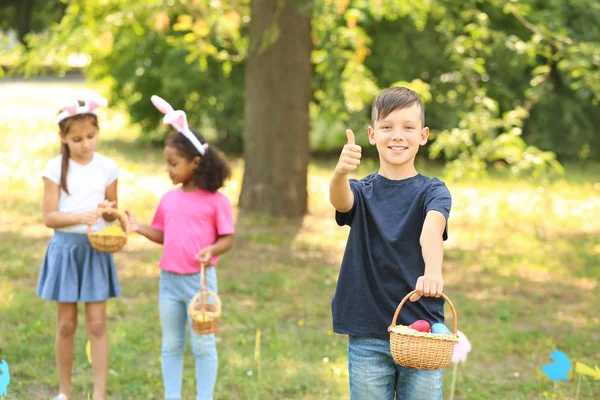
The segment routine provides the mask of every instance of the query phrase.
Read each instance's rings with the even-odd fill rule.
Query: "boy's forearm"
[[[164,231],[147,226],[140,225],[138,230],[137,232],[152,241],[159,244],[163,244],[164,240]]]
[[[431,232],[429,233],[425,233],[421,238],[422,253],[425,265],[425,270],[424,275],[442,275],[442,269],[444,250],[442,237],[436,233]]]
[[[331,203],[335,209],[341,212],[346,212],[351,210],[354,202],[353,194],[349,182],[347,174],[340,174],[334,173],[334,174],[330,182],[330,188],[329,195]]]
[[[431,210],[427,212],[420,237],[420,244],[422,248],[422,253],[425,264],[424,275],[436,275],[441,277],[442,271],[443,255],[444,251],[443,244],[443,235],[447,223],[446,218],[441,212],[435,210]]]

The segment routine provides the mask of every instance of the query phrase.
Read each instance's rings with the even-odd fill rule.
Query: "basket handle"
[[[205,291],[210,292],[208,285],[206,281],[205,270],[206,272],[205,264],[204,262],[200,262],[200,292],[201,290],[202,292],[204,287]],[[204,304],[204,296],[202,296],[200,300],[201,304]]]
[[[206,287],[207,292],[208,291],[208,287],[206,284],[205,279],[205,269],[204,262],[200,262],[200,289],[202,292],[203,287]]]
[[[411,296],[417,292],[415,289],[406,295],[399,304],[393,317],[391,327],[396,326],[396,321],[402,307],[409,298]],[[441,295],[450,306],[453,315],[454,321],[453,331],[456,336],[457,333],[457,316],[456,311],[454,306],[448,297],[443,293]]]
[[[130,234],[130,228],[128,219],[125,213],[115,208],[106,208],[101,212],[108,212],[106,213],[116,214],[116,215],[121,223],[122,226],[124,231],[127,236]],[[91,233],[91,231],[92,225],[88,225],[87,230],[87,234]]]
[[[202,307],[202,314],[207,313],[203,306],[204,306],[205,302],[205,297],[211,297],[215,300],[214,304],[217,310],[216,313],[216,317],[220,316],[221,312],[222,303],[219,297],[213,292],[208,291],[201,293],[197,293],[191,300],[188,306],[188,313],[190,316],[193,315],[195,310],[194,307],[197,303],[195,302],[196,298],[199,298],[199,303]],[[206,293],[209,295],[204,295]]]

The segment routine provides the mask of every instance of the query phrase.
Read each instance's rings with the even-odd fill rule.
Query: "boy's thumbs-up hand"
[[[355,144],[355,139],[354,134],[351,129],[347,129],[346,134],[348,142],[343,148],[337,166],[336,164],[335,172],[336,174],[345,175],[357,169],[357,168],[360,163],[362,153],[361,152],[362,150],[360,146]]]

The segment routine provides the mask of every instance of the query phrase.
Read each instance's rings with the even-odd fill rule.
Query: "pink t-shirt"
[[[151,226],[164,232],[164,251],[158,266],[163,270],[180,274],[191,274],[200,272],[200,265],[195,256],[202,249],[215,243],[219,236],[226,235],[234,233],[234,225],[230,202],[225,195],[219,192],[213,193],[201,189],[191,192],[185,192],[179,189],[175,189],[168,192],[162,197],[154,216]],[[216,265],[218,257],[214,256],[211,261],[211,265]]]

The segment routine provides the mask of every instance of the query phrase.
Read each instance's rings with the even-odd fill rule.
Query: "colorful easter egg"
[[[124,232],[121,227],[120,227],[116,225],[113,225],[102,228],[99,232],[103,234],[115,235],[119,235],[124,234]]]
[[[429,332],[430,330],[430,325],[427,321],[423,320],[418,320],[413,323],[414,324],[409,325],[409,327],[416,330],[420,332]]]
[[[213,319],[209,316],[204,314],[197,314],[193,316],[193,318],[194,320],[199,323],[203,322],[207,322]]]
[[[448,334],[452,333],[450,331],[445,324],[441,323],[436,323],[431,326],[431,333],[438,334]]]

